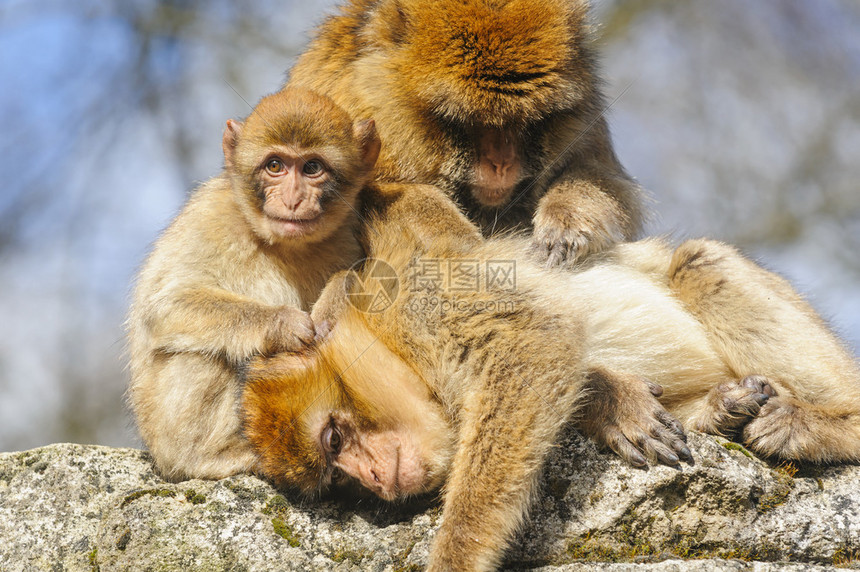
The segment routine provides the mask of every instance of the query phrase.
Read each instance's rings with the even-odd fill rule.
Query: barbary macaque
[[[364,255],[357,238],[359,191],[370,176],[381,145],[372,121],[354,122],[328,98],[302,89],[288,89],[262,99],[244,123],[228,120],[223,137],[224,171],[195,190],[185,207],[155,244],[138,277],[128,321],[131,380],[128,399],[142,437],[162,474],[171,478],[219,478],[251,469],[257,457],[242,433],[238,408],[241,392],[237,371],[251,356],[301,350],[313,341],[316,331],[308,311],[333,273],[350,267]]]
[[[432,184],[445,190],[487,235],[519,228],[533,230],[532,251],[548,266],[566,265],[620,241],[636,237],[646,216],[641,187],[627,174],[615,155],[604,113],[607,109],[587,19],[587,0],[349,0],[338,14],[327,19],[291,71],[288,85],[304,86],[328,95],[355,117],[374,117],[384,144],[377,168],[378,180]]]
[[[340,484],[357,482],[384,499],[395,499],[445,486],[443,517],[431,551],[429,570],[490,570],[499,565],[503,552],[527,511],[545,457],[567,421],[603,425],[602,440],[629,458],[632,449],[662,461],[688,456],[681,430],[672,416],[652,405],[662,386],[662,402],[690,428],[735,437],[761,456],[819,462],[860,461],[860,367],[818,316],[783,279],[759,267],[725,244],[707,240],[687,241],[674,250],[657,238],[617,246],[569,273],[532,268],[521,256],[526,246],[518,238],[466,244],[440,236],[431,243],[381,216],[371,226],[369,255],[390,264],[400,279],[395,298],[385,311],[370,311],[353,301],[373,282],[373,273],[337,275],[320,298],[325,304],[340,303],[337,322],[326,338],[302,352],[252,360],[247,371],[243,408],[246,435],[261,455],[259,471],[279,484],[313,494]],[[459,292],[411,278],[423,260],[471,260],[483,268],[492,261],[516,260],[516,288],[493,284],[487,275],[479,291]],[[627,424],[638,411],[639,436],[605,429],[618,423]]]

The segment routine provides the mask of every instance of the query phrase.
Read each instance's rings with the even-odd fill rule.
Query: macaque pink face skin
[[[475,199],[483,205],[489,207],[499,207],[509,202],[514,188],[520,180],[523,171],[520,152],[517,146],[516,140],[512,134],[506,130],[490,127],[482,127],[477,130],[477,163],[475,167],[474,179],[472,183],[472,192]]]
[[[355,480],[372,493],[387,501],[391,501],[431,491],[441,485],[450,461],[450,433],[433,411],[427,413],[428,423],[418,427],[407,427],[402,424],[389,429],[372,428],[368,422],[347,410],[336,410],[316,423],[320,449],[331,474],[341,473]]]
[[[323,212],[322,197],[326,185],[331,177],[327,165],[321,158],[301,155],[287,149],[273,149],[271,153],[261,161],[259,172],[259,189],[264,198],[262,211],[273,234],[285,239],[312,236],[319,226]]]

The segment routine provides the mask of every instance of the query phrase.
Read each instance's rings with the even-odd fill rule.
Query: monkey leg
[[[760,412],[742,430],[742,441],[752,451],[762,456],[791,460],[819,462],[860,462],[860,415],[856,408],[834,405],[816,405],[788,396],[778,396],[769,399],[761,408]]]
[[[192,353],[159,356],[147,379],[132,388],[129,397],[138,419],[139,430],[162,475],[170,479],[201,478],[217,479],[252,470],[256,465],[256,455],[242,433],[241,421],[238,413],[239,393],[235,374],[212,358]]]
[[[852,393],[860,393],[860,373],[854,360],[811,307],[798,295],[787,281],[746,259],[732,247],[715,241],[693,240],[684,243],[674,252],[668,273],[669,285],[674,294],[704,327],[714,350],[739,379],[754,374],[766,376],[779,392],[780,385],[790,387],[800,398],[805,393],[826,393],[837,395],[849,386]]]
[[[588,372],[586,389],[587,393],[577,425],[583,432],[603,446],[607,446],[632,465],[639,467],[646,465],[646,459],[652,463],[658,462],[669,465],[677,465],[680,459],[692,462],[692,456],[686,445],[686,436],[681,425],[674,416],[667,412],[657,399],[663,392],[659,385],[635,376],[600,369]]]
[[[734,380],[714,386],[702,400],[701,405],[685,418],[688,428],[707,433],[728,437],[734,437],[742,427],[759,414],[762,407],[775,393],[767,379],[762,376],[750,375],[741,380]]]
[[[670,288],[685,307],[704,327],[713,348],[735,377],[764,376],[775,395],[760,405],[761,411],[743,428],[743,438],[754,450],[766,455],[816,461],[838,461],[860,459],[860,370],[855,360],[817,314],[793,289],[787,281],[746,259],[730,246],[715,241],[693,240],[684,243],[674,252],[668,275]],[[743,424],[743,414],[727,414],[722,410],[743,409],[743,403],[718,403],[709,411],[717,431]],[[745,391],[729,387],[723,396],[719,388],[710,390],[713,399],[738,398],[754,410]],[[751,387],[753,393],[768,393]]]

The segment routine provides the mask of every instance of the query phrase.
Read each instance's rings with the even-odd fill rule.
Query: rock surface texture
[[[215,481],[166,482],[154,473],[148,454],[137,450],[61,444],[24,452],[0,454],[0,570],[320,570],[421,570],[441,511],[432,498],[412,505],[387,506],[373,500],[342,504],[285,497],[265,482],[247,475]],[[658,571],[822,570],[836,566],[860,569],[860,466],[811,467],[770,466],[736,445],[696,433],[689,438],[697,463],[675,468],[633,469],[572,432],[561,441],[546,469],[542,494],[507,557],[505,569],[555,572],[651,570]]]

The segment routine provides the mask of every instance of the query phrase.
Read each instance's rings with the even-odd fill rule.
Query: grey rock
[[[424,565],[441,510],[434,498],[391,507],[373,499],[345,502],[301,499],[281,493],[259,478],[243,475],[217,481],[166,482],[154,472],[149,455],[139,450],[60,444],[24,452],[0,454],[0,570],[309,570],[418,570]],[[860,569],[860,466],[780,468],[755,458],[737,446],[709,436],[690,434],[696,464],[635,470],[570,431],[553,452],[542,482],[542,493],[507,557],[506,569],[538,569],[546,572],[613,571],[652,571],[819,570],[838,565]]]

